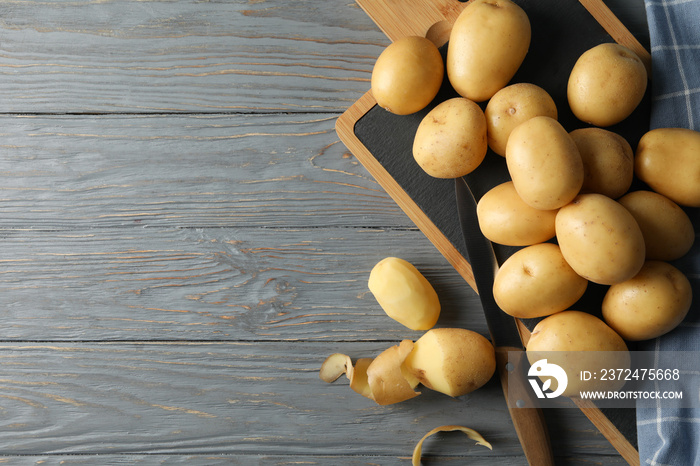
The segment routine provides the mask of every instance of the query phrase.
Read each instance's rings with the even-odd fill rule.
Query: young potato
[[[622,337],[598,317],[581,311],[569,310],[554,314],[545,318],[536,325],[528,342],[526,351],[528,360],[532,364],[546,358],[547,362],[559,365],[568,375],[568,384],[562,395],[578,398],[580,390],[618,390],[625,381],[607,381],[603,380],[581,381],[579,375],[583,371],[598,372],[602,369],[625,369],[630,367],[630,356],[627,346]],[[557,389],[555,384],[552,389]]]
[[[405,326],[413,330],[426,330],[432,328],[436,323],[440,315],[441,307],[437,293],[425,277],[409,262],[403,259],[395,257],[388,257],[383,259],[374,266],[369,277],[368,286],[377,301],[388,316]]]
[[[528,83],[516,83],[499,90],[489,101],[484,111],[487,123],[487,132],[488,144],[492,151],[501,156],[505,156],[506,144],[511,131],[521,123],[535,116],[548,116],[554,119],[559,118],[555,102],[549,94],[539,86]]]
[[[482,196],[477,205],[477,215],[480,228],[485,237],[495,243],[511,246],[527,246],[547,241],[555,236],[555,226],[556,210],[546,210],[536,209],[526,204],[519,196],[512,181],[508,181],[492,188]]]
[[[663,195],[647,190],[629,192],[618,200],[633,216],[640,227],[644,238],[647,260],[655,260],[672,261],[685,255],[693,245],[695,238],[695,233],[693,225],[687,213],[675,203]]]
[[[557,209],[571,202],[581,189],[584,175],[581,157],[574,141],[558,121],[548,116],[536,116],[522,123],[513,129],[508,140],[506,150],[506,163],[516,190],[524,202],[534,208],[544,210],[552,210]]]
[[[447,75],[454,89],[462,96],[480,103],[489,99],[499,90],[507,85],[522,63],[528,51],[531,38],[531,27],[526,13],[516,4],[509,0],[473,0],[463,10],[455,21],[450,35],[446,60]]]
[[[665,261],[647,261],[636,276],[624,282],[613,285],[606,292],[602,305],[602,311],[605,322],[626,340],[635,341],[655,338],[669,332],[680,324],[689,311],[692,301],[692,289],[689,280],[680,270]]]
[[[497,271],[493,286],[493,294],[496,302],[505,313],[520,318],[533,318],[547,316],[567,309],[578,301],[586,290],[588,281],[577,274],[565,260],[558,245],[550,243],[543,243],[523,248],[509,257]]]
[[[371,91],[378,105],[392,113],[400,115],[408,115],[419,111],[426,107],[436,96],[442,84],[444,73],[444,65],[442,57],[436,45],[424,37],[409,36],[397,40],[388,46],[380,55],[374,65],[371,77]]]
[[[589,127],[577,129],[569,133],[578,148],[583,162],[584,172],[584,179],[581,192],[590,192],[603,194],[614,199],[618,198],[628,191],[632,183],[634,175],[634,153],[628,141],[617,133],[600,128]]]
[[[610,285],[624,281],[636,275],[644,264],[645,256],[645,247],[643,235],[639,226],[631,213],[618,202],[598,193],[591,193],[578,195],[572,202],[558,211],[555,221],[556,236],[564,258],[577,273],[592,282],[605,285]]]
[[[412,374],[426,387],[453,397],[457,397],[475,390],[488,382],[494,374],[496,366],[495,351],[491,342],[481,335],[473,331],[461,328],[438,328],[429,330],[414,343],[413,349],[404,362],[404,367],[406,371]]]
[[[427,114],[421,121],[415,134],[413,146],[413,155],[416,162],[427,174],[436,178],[456,178],[470,173],[480,165],[487,153],[486,122],[483,111],[474,101],[460,97],[456,97],[440,103]]]
[[[567,86],[567,96],[570,107],[575,116],[582,121],[601,127],[611,126],[624,120],[635,110],[644,97],[648,81],[646,69],[639,57],[631,50],[617,43],[604,43],[589,49],[580,56],[571,71]]]
[[[700,207],[700,132],[682,128],[660,128],[651,130],[643,135],[638,144],[635,157],[635,174],[655,191],[667,197],[678,204],[691,207]]]

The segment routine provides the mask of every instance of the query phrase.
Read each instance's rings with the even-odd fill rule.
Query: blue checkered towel
[[[645,0],[645,4],[650,34],[652,61],[652,108],[651,127],[681,127],[700,130],[700,0]],[[681,380],[684,396],[695,407],[687,408],[673,408],[660,404],[655,408],[638,408],[637,412],[640,464],[684,466],[700,464],[700,359],[692,364],[697,370],[684,375]],[[675,264],[685,272],[691,281],[695,293],[694,305],[685,321],[674,331],[657,339],[647,342],[649,346],[641,349],[657,351],[700,351],[700,251],[697,242],[690,254]],[[697,218],[698,213],[696,209],[688,213]],[[677,354],[688,356],[688,352]]]

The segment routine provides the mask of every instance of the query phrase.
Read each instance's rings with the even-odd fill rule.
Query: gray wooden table
[[[487,334],[476,295],[335,136],[334,120],[369,88],[371,66],[388,41],[354,2],[260,0],[216,2],[183,1],[0,1],[0,453],[2,464],[406,464],[416,441],[431,428],[444,424],[463,424],[479,430],[495,446],[492,452],[458,435],[445,435],[425,444],[426,464],[524,464],[497,380],[460,400],[429,392],[399,405],[380,407],[352,392],[344,381],[326,385],[318,379],[318,367],[328,354],[339,351],[355,357],[371,356],[402,339],[421,336],[387,318],[367,289],[368,272],[379,259],[391,254],[412,261],[436,286],[444,307],[439,326],[462,326]],[[622,459],[579,411],[547,410],[556,456],[564,464],[623,464]],[[642,0],[616,0],[608,5],[646,45],[648,37]]]

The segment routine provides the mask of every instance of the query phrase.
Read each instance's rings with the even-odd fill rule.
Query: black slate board
[[[376,105],[357,121],[354,128],[356,136],[415,203],[464,257],[468,256],[458,220],[453,180],[436,179],[426,174],[413,160],[412,149],[414,136],[421,119],[439,103],[457,95],[446,78],[438,95],[430,105],[418,113],[405,116],[394,115]],[[578,120],[569,109],[566,92],[569,74],[579,56],[587,50],[602,43],[616,42],[578,1],[553,2],[546,0],[515,0],[527,13],[532,26],[532,36],[530,49],[520,69],[511,82],[528,82],[540,86],[550,94],[557,105],[559,121],[567,131],[590,126]],[[510,179],[503,157],[489,151],[482,165],[467,177],[477,200],[490,188]],[[641,104],[631,116],[619,124],[606,128],[625,137],[634,149],[642,135],[649,130],[650,112],[650,85]],[[635,409],[617,409],[604,412],[633,446],[637,448]],[[573,307],[600,316],[600,303],[607,287],[591,283],[584,297]],[[494,245],[500,263],[518,249]],[[531,331],[540,319],[529,319],[523,322]],[[441,48],[444,58],[449,43]],[[635,180],[635,188],[642,184]]]

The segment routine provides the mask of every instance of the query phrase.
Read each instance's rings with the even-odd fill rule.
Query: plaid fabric
[[[649,25],[652,59],[652,108],[651,127],[681,127],[700,130],[700,0],[644,0]],[[681,380],[684,396],[695,408],[672,408],[662,405],[652,408],[637,408],[637,415],[640,464],[684,466],[700,464],[700,361],[695,361],[692,366],[699,369],[683,375]],[[649,346],[640,349],[652,351],[700,351],[700,305],[695,304],[685,321],[674,331],[657,339],[645,343]],[[690,279],[697,296],[700,289],[700,246],[696,244],[690,254],[675,263]],[[695,217],[699,214],[696,209],[688,212]]]

